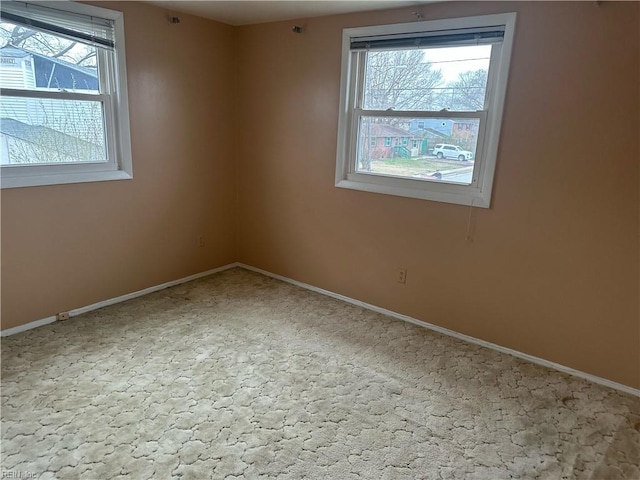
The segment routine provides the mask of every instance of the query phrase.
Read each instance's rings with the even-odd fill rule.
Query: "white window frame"
[[[1,95],[21,97],[100,101],[103,106],[107,161],[98,163],[85,162],[81,163],[19,165],[3,165],[0,169],[0,184],[2,189],[22,187],[133,179],[126,67],[124,20],[122,12],[69,1],[57,1],[55,2],[28,2],[33,4],[56,9],[59,12],[70,12],[113,20],[115,28],[115,49],[111,52],[97,47],[97,56],[100,90],[100,94],[48,91],[40,90],[4,89],[0,90]]]
[[[343,29],[340,107],[338,125],[338,137],[335,186],[342,188],[486,208],[490,207],[491,197],[508,76],[516,18],[516,13],[499,14],[367,27]],[[426,112],[362,110],[358,104],[364,82],[364,64],[367,52],[349,50],[352,39],[385,35],[454,30],[468,28],[494,27],[503,25],[505,30],[503,41],[492,46],[486,93],[485,110],[474,112]],[[356,171],[359,120],[361,116],[377,116],[403,117],[408,119],[425,118],[479,118],[480,122],[472,183],[468,185],[387,176]]]

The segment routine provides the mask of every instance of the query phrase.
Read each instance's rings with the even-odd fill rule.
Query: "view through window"
[[[484,110],[489,67],[492,45],[474,45],[451,47],[370,51],[366,53],[362,107],[358,127],[357,172],[388,176],[471,185],[480,131],[480,118],[475,114]],[[456,112],[455,116],[445,115],[444,112]]]
[[[99,49],[89,45],[8,22],[1,22],[0,27],[0,84],[4,94],[0,98],[0,131],[2,150],[1,161],[2,165],[49,164],[91,162],[107,162],[103,102],[100,96],[100,86],[97,57]],[[46,95],[42,92],[56,92],[57,96]]]

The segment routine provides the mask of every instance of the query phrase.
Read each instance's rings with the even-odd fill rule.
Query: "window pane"
[[[384,51],[371,51],[366,54],[365,84],[363,105],[365,109],[384,110],[419,110],[438,111],[444,109],[455,111],[472,111],[483,110],[491,50],[491,45],[439,48],[407,49]]]
[[[3,96],[0,100],[0,143],[2,164],[40,164],[94,162],[106,162],[105,138],[102,106],[101,102],[11,97]]]
[[[426,118],[412,119],[396,117],[361,117],[359,128],[356,172],[432,181],[439,181],[470,185],[472,181],[480,121],[476,118]]]
[[[43,33],[7,22],[0,22],[0,87],[32,90],[67,91],[87,93],[99,93],[99,84],[96,53],[96,48],[49,34]]]

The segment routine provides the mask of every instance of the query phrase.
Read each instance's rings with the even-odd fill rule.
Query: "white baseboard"
[[[276,274],[238,262],[239,267],[313,291],[357,306],[423,327],[442,334],[503,353],[577,377],[636,396],[640,397],[640,390],[632,387],[584,372],[537,357],[454,331],[449,329],[432,324],[389,310],[354,299]]]
[[[52,323],[56,321],[56,316],[51,316],[25,324],[3,330],[0,333],[1,336],[4,337],[16,334],[39,327],[45,325]]]
[[[237,263],[233,263],[224,266],[202,272],[138,291],[113,298],[75,309],[69,311],[69,316],[72,317],[98,309],[132,299],[174,286],[217,273],[222,271],[241,266]],[[51,316],[22,325],[0,331],[0,335],[4,337],[12,335],[55,322],[57,316]]]
[[[537,357],[473,337],[402,314],[323,289],[254,267],[241,263],[236,262],[159,285],[68,311],[71,317],[148,294],[236,267],[243,268],[318,293],[379,313],[423,327],[442,334],[456,338],[500,352],[580,378],[636,396],[640,397],[640,389],[634,388]],[[19,326],[0,331],[2,338],[55,322],[57,317],[51,316]]]
[[[103,301],[87,306],[74,309],[69,311],[70,317],[76,316],[84,313],[108,306],[129,300],[161,290],[191,281],[226,270],[241,266],[237,262],[220,267],[195,274],[189,276],[131,293]]]

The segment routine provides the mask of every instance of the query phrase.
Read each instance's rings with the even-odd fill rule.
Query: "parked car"
[[[474,155],[472,152],[465,150],[458,146],[449,144],[437,144],[433,150],[433,154],[440,159],[444,158],[451,159],[457,159],[461,161],[472,160]]]

